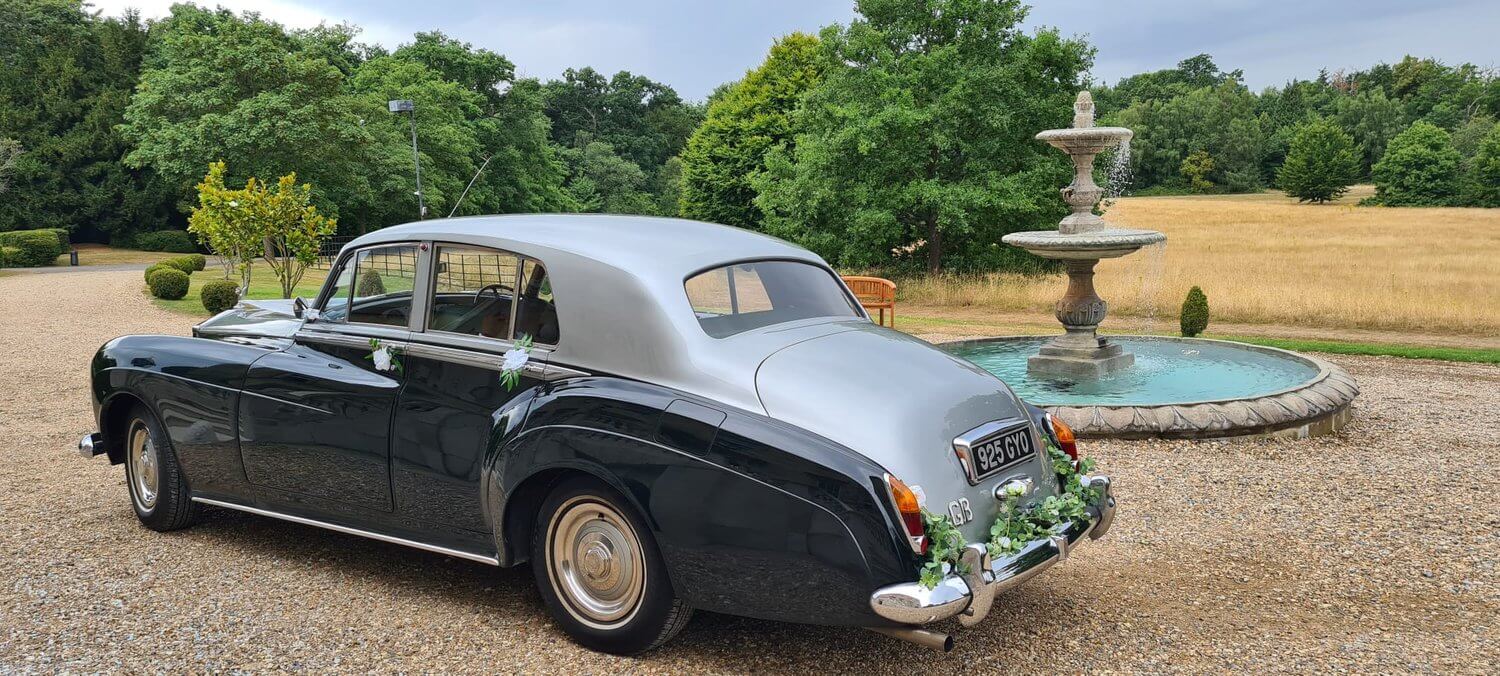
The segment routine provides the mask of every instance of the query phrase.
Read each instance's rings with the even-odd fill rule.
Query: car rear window
[[[685,289],[693,310],[705,332],[712,337],[721,338],[761,327],[810,318],[854,318],[862,314],[839,282],[829,271],[814,265],[792,261],[753,261],[720,267],[694,275],[685,282]]]

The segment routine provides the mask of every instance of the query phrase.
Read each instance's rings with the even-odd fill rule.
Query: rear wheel
[[[125,460],[127,487],[135,513],[142,524],[153,530],[164,532],[188,527],[197,519],[199,505],[191,501],[188,490],[168,437],[155,417],[144,405],[137,405],[131,412],[125,428]]]
[[[588,648],[616,654],[635,654],[657,647],[674,637],[689,621],[692,611],[675,595],[650,530],[620,494],[597,480],[578,478],[563,481],[554,489],[539,512],[533,535],[531,560],[536,583],[554,619],[575,640]]]

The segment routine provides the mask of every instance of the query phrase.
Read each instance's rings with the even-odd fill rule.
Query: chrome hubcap
[[[148,512],[153,509],[157,499],[158,477],[157,452],[148,429],[141,421],[136,421],[133,425],[129,436],[127,460],[130,468],[130,486],[132,498],[141,511]]]
[[[628,521],[613,508],[593,498],[581,496],[566,502],[554,515],[548,530],[548,566],[554,589],[576,619],[589,626],[605,628],[628,621],[639,606],[645,583],[645,564],[639,541]]]

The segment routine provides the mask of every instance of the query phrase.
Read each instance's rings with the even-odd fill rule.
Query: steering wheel
[[[505,290],[504,284],[491,284],[481,288],[475,292],[475,298],[474,303],[477,305],[481,299],[484,293],[493,289],[497,300],[501,297],[501,293]]]

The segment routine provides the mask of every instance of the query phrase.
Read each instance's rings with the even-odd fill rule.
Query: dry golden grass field
[[[1112,224],[1161,230],[1169,236],[1164,248],[1144,250],[1126,258],[1100,262],[1095,286],[1111,306],[1105,329],[1174,332],[1180,304],[1191,285],[1201,285],[1210,302],[1212,321],[1232,324],[1500,337],[1500,209],[1359,207],[1355,202],[1372,191],[1363,185],[1337,204],[1301,204],[1278,193],[1224,196],[1122,198],[1105,215]],[[987,276],[900,280],[900,298],[916,315],[965,316],[971,311],[1047,313],[1066,285],[1062,275],[1038,277],[1000,274]]]

